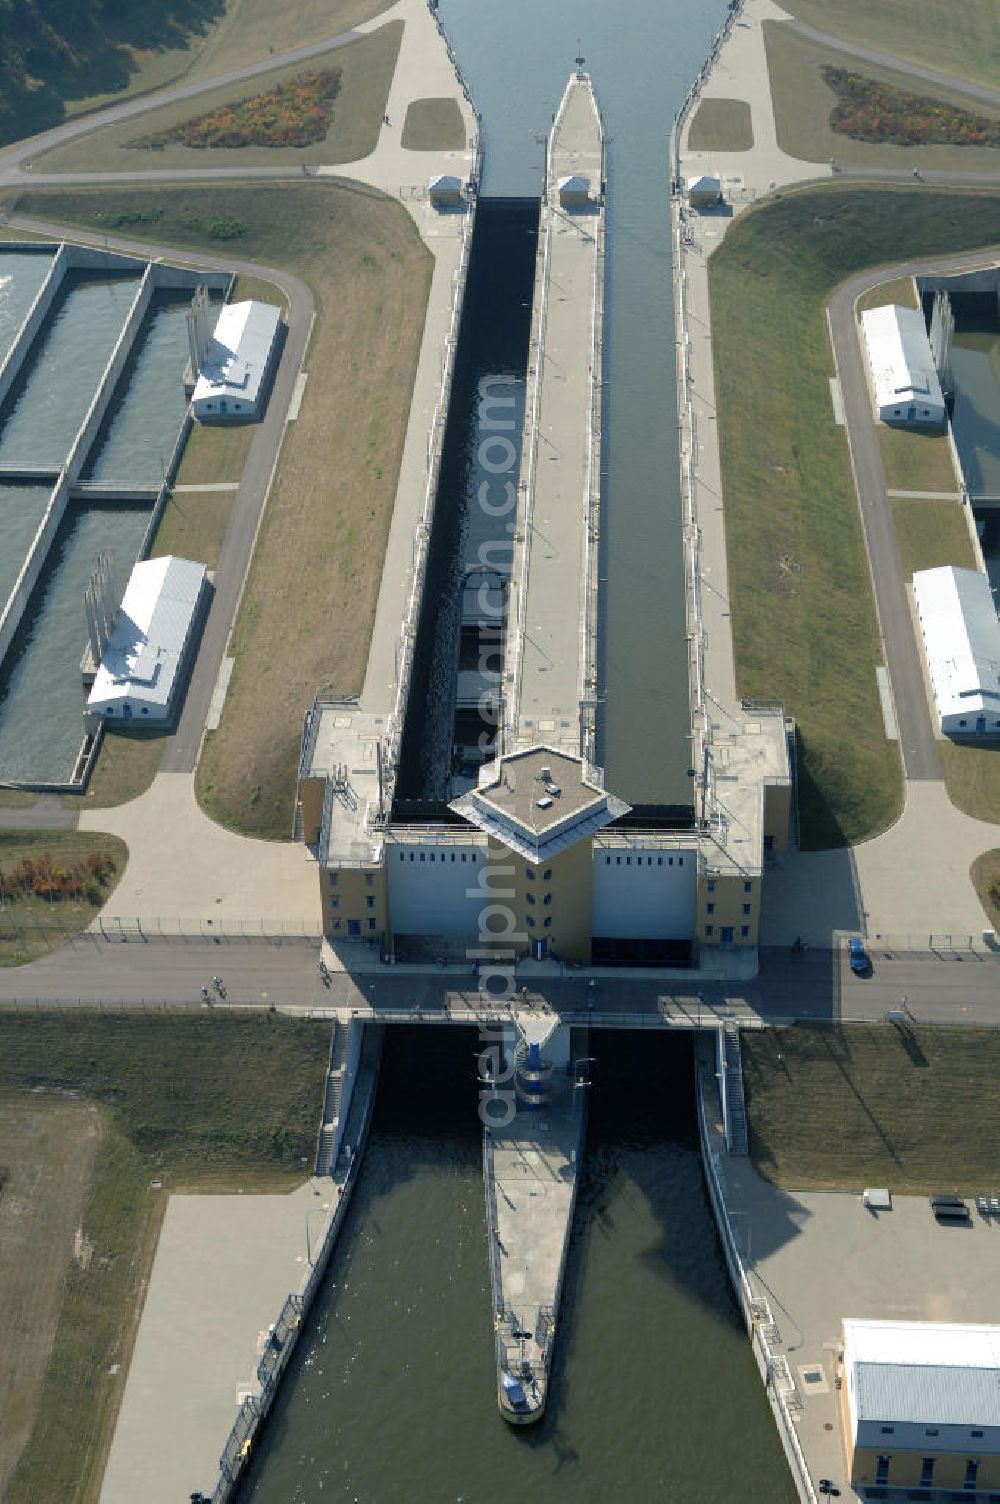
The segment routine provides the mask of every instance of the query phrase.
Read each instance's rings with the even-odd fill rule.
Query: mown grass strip
[[[845,435],[834,422],[828,389],[833,368],[824,307],[836,284],[855,270],[895,259],[969,250],[1000,239],[1000,195],[839,185],[777,196],[739,218],[710,260],[713,344],[737,678],[742,694],[783,697],[800,730],[799,794],[803,845],[821,847],[857,841],[887,826],[899,809],[901,786],[897,753],[884,739],[873,672],[881,651]]]
[[[1000,1031],[982,1028],[938,1028],[907,1024],[900,1027],[811,1025],[743,1034],[743,1054],[751,1153],[759,1173],[785,1188],[859,1191],[867,1185],[887,1186],[900,1193],[996,1191],[1000,1137],[1000,1099],[994,1087],[1000,1064]]]

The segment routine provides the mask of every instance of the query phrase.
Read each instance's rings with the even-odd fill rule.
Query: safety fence
[[[700,1139],[709,1197],[719,1232],[727,1267],[777,1425],[779,1434],[802,1504],[819,1504],[792,1414],[802,1406],[785,1355],[776,1351],[777,1332],[766,1302],[754,1297],[738,1248],[725,1198],[719,1166],[719,1157],[712,1147],[705,1112],[704,1094],[706,1087],[698,1063],[696,1085]]]
[[[322,920],[253,918],[144,916],[138,917],[100,916],[85,933],[108,942],[139,942],[167,938],[214,941],[260,939],[265,940],[317,940],[323,938]]]

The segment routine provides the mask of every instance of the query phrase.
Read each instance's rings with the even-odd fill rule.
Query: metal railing
[[[766,1304],[754,1296],[740,1255],[727,1207],[716,1157],[711,1147],[704,1106],[703,1083],[699,1077],[696,1081],[699,1129],[707,1185],[729,1272],[765,1385],[768,1391],[779,1432],[803,1504],[819,1504],[791,1411],[801,1407],[789,1372],[787,1383],[783,1381],[782,1362],[787,1372],[787,1359],[773,1349],[778,1335]]]

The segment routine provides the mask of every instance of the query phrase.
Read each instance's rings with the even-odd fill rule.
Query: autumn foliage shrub
[[[97,906],[104,901],[104,890],[116,868],[114,859],[94,852],[77,862],[59,863],[47,853],[34,858],[26,857],[11,867],[0,870],[0,903],[9,904],[35,897],[54,902],[70,899],[78,901],[82,898]]]
[[[873,143],[907,145],[1000,146],[1000,120],[975,114],[939,100],[910,93],[838,67],[823,65],[822,72],[824,79],[837,95],[837,103],[830,114],[831,129],[854,139]]]
[[[193,148],[286,147],[303,147],[323,140],[328,131],[341,80],[340,68],[305,73],[262,94],[242,99],[185,122],[169,130],[134,141],[131,146],[161,148],[167,145],[181,145]]]

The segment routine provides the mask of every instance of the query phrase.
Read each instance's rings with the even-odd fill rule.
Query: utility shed
[[[946,407],[923,316],[920,311],[896,305],[885,305],[862,313],[862,325],[878,414],[881,420],[891,425],[921,427],[941,427],[946,420]]]
[[[689,204],[693,207],[709,207],[718,205],[722,200],[722,186],[720,178],[710,175],[700,175],[687,179],[686,191]]]
[[[451,208],[460,207],[464,202],[462,193],[463,185],[461,179],[456,176],[448,174],[442,174],[431,179],[428,184],[428,194],[432,206],[439,208]]]
[[[593,207],[591,195],[591,182],[588,177],[578,174],[572,174],[559,179],[557,184],[560,206],[569,209],[577,209]]]
[[[976,1493],[995,1491],[1000,1475],[1000,1326],[845,1319],[842,1402],[851,1480],[856,1489],[956,1489]]]
[[[217,422],[254,420],[262,415],[266,382],[277,347],[281,315],[279,307],[256,301],[245,301],[226,305],[220,314],[193,391],[192,404],[195,417],[202,421]]]
[[[946,566],[914,573],[913,586],[924,649],[941,729],[947,735],[1000,737],[1000,628],[988,576],[972,569]]]
[[[200,612],[207,590],[207,573],[204,564],[172,556],[138,562],[132,571],[119,612],[88,699],[87,712],[110,721],[146,720],[161,724],[173,721],[185,669],[194,645]]]

